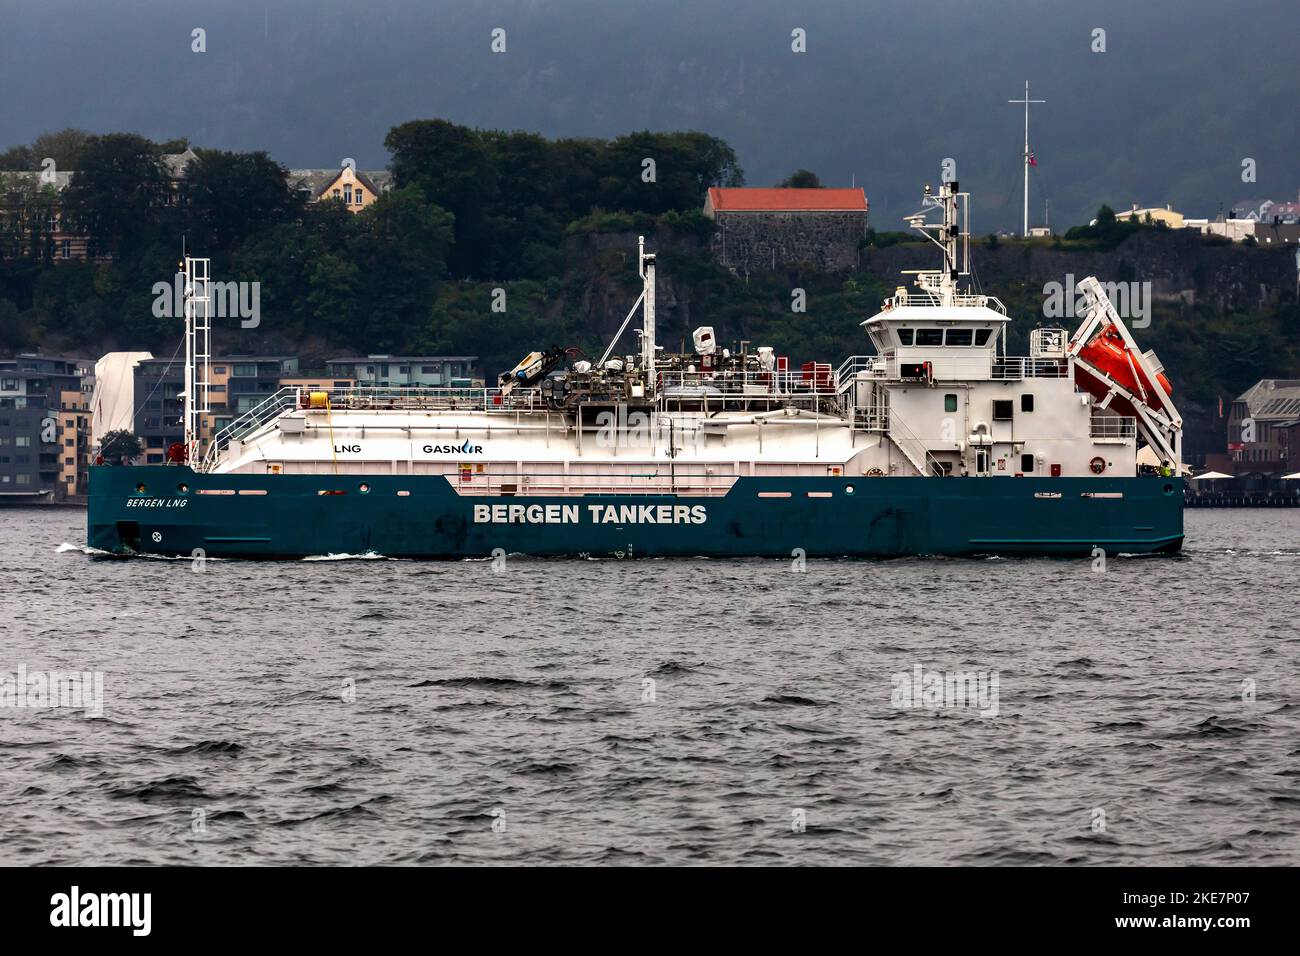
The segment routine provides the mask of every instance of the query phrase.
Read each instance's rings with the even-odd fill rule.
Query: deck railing
[[[1094,439],[1113,440],[1123,440],[1136,438],[1136,418],[1131,416],[1105,415],[1093,415],[1090,421],[1090,437]]]
[[[1004,356],[995,359],[992,369],[992,378],[996,380],[1018,380],[1028,378],[1062,378],[1069,375],[1068,364],[1064,359],[1034,358],[1019,356]]]

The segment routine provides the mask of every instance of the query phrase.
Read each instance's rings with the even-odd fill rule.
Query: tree
[[[57,170],[66,171],[79,169],[82,158],[82,152],[93,135],[85,131],[74,128],[66,128],[60,131],[43,133],[35,141],[29,149],[36,168],[47,158],[53,159]]]
[[[824,188],[817,174],[808,170],[800,168],[778,184],[778,188]]]
[[[135,134],[110,134],[91,138],[84,146],[80,158],[80,169],[63,194],[64,216],[75,227],[86,231],[91,254],[106,252],[118,259],[126,248],[138,248],[147,240],[149,231],[159,220],[159,212],[170,196],[170,180],[158,148],[148,140]]]
[[[391,165],[398,188],[414,185],[421,189],[427,201],[453,214],[456,239],[447,264],[454,276],[483,276],[482,266],[490,257],[485,241],[486,210],[498,196],[498,173],[484,139],[477,131],[441,120],[410,121],[393,128],[384,141],[393,156]]]
[[[105,461],[110,464],[117,464],[124,460],[129,461],[139,456],[142,452],[142,444],[139,438],[127,429],[109,431],[101,441],[100,452]]]
[[[16,145],[0,153],[0,170],[11,171],[31,171],[34,165],[30,147],[23,145]]]
[[[203,255],[233,249],[255,231],[293,220],[301,212],[301,201],[288,184],[286,169],[263,152],[239,153],[201,149],[186,171],[184,188],[187,229],[194,247]]]

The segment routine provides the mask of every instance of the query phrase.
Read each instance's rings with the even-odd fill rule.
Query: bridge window
[[[975,346],[983,346],[987,344],[992,333],[992,329],[978,329],[975,334]]]
[[[912,346],[914,339],[914,330],[910,329],[898,329],[897,334],[901,346]]]
[[[916,333],[916,344],[919,346],[941,346],[943,343],[943,329],[919,329]]]
[[[973,330],[966,328],[949,328],[946,333],[946,339],[945,344],[949,346],[971,346],[973,338]]]

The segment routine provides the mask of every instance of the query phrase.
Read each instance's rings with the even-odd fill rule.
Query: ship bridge
[[[878,358],[874,365],[879,377],[894,379],[963,380],[985,380],[995,377],[998,364],[999,344],[1004,354],[1006,327],[1010,321],[997,300],[984,296],[961,296],[978,302],[948,305],[910,304],[919,297],[901,291],[893,300],[888,300],[883,311],[862,323],[876,349]],[[891,305],[901,299],[904,304]]]

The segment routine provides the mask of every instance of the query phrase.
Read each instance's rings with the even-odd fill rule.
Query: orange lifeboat
[[[1099,399],[1103,399],[1110,391],[1110,380],[1143,400],[1148,407],[1161,410],[1164,404],[1139,360],[1139,356],[1129,347],[1113,323],[1106,322],[1077,353],[1080,363],[1076,363],[1076,384]],[[1172,396],[1172,386],[1162,371],[1157,371],[1155,377],[1166,396]],[[1117,395],[1110,405],[1122,412],[1132,412],[1131,404]]]

